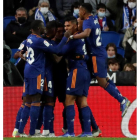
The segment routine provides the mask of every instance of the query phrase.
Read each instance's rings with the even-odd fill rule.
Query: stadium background
[[[102,131],[102,136],[105,137],[130,137],[129,133],[128,134],[127,130],[122,130],[121,124],[122,122],[120,107],[120,104],[115,100],[105,91],[100,87],[98,86],[90,86],[88,99],[88,103],[99,126]],[[4,94],[3,99],[4,103],[3,104],[4,108],[3,109],[4,114],[3,129],[4,131],[3,136],[6,137],[11,137],[15,122],[17,112],[22,102],[21,97],[23,88],[21,87],[4,87]],[[55,110],[54,112],[55,116],[54,123],[54,128],[56,136],[61,135],[62,133],[61,128],[62,130],[63,123],[62,116],[62,112],[63,106],[57,101],[55,106]],[[133,103],[136,99],[136,87],[134,86],[118,86],[118,88],[124,96],[128,98]],[[133,107],[130,109],[134,108],[134,112],[131,114],[126,113],[126,115],[130,116],[130,120],[128,120],[129,122],[123,122],[123,124],[127,124],[128,123],[128,127],[129,131],[133,136],[134,137],[136,137],[136,129],[137,123],[136,119],[137,109]],[[81,129],[78,117],[78,113],[76,105],[75,107],[76,111],[75,122],[75,134],[77,135],[81,133]],[[29,119],[25,129],[25,133],[29,134]],[[122,133],[125,132],[124,134]]]
[[[97,122],[99,126],[102,131],[103,137],[125,137],[127,136],[123,134],[121,126],[122,119],[121,116],[120,106],[118,102],[112,98],[109,94],[99,87],[97,86],[91,86],[89,92],[89,96],[88,101],[89,105],[91,108]],[[16,116],[18,110],[22,102],[21,98],[22,92],[22,87],[4,87],[3,100],[3,136],[6,137],[11,137],[12,132],[14,128]],[[62,129],[62,111],[63,107],[57,100],[54,115],[55,113],[55,118],[54,125],[55,133],[57,136],[62,134],[61,127]],[[134,86],[118,86],[119,89],[124,96],[125,96],[132,102],[137,99],[136,98],[136,87]],[[128,123],[128,127],[131,134],[136,135],[136,131],[137,119],[136,120],[137,109],[135,109],[133,113],[131,115],[130,119]],[[80,123],[79,122],[77,109],[76,108],[75,127],[75,131],[76,135],[80,133],[81,133]],[[119,46],[117,46],[117,49],[118,53],[124,56],[124,50]],[[104,43],[107,43],[107,41],[111,41],[106,38],[105,39],[106,33],[102,33]],[[25,129],[25,133],[27,133],[28,135],[29,129],[29,120],[28,123]],[[121,41],[113,42],[120,45],[123,37],[121,37]],[[113,34],[118,36],[119,38],[119,33],[113,33],[112,32],[111,37]],[[14,51],[14,49],[12,49],[12,55],[13,57]],[[11,62],[14,62],[13,58],[11,57]],[[5,3],[6,0],[4,0]],[[5,27],[5,22],[4,25]]]

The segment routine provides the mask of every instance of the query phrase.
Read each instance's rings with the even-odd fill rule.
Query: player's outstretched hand
[[[65,37],[69,38],[71,34],[69,31],[66,31],[64,34]]]

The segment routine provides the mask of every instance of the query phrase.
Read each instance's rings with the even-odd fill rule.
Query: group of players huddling
[[[78,137],[96,137],[101,136],[101,132],[97,124],[87,103],[88,90],[90,85],[91,78],[96,77],[100,86],[105,90],[119,102],[123,117],[127,111],[130,102],[127,98],[123,97],[112,81],[107,78],[107,54],[105,48],[102,43],[101,38],[101,33],[100,26],[97,19],[91,14],[92,7],[89,3],[85,3],[80,6],[79,11],[79,18],[77,19],[74,17],[68,17],[65,21],[63,29],[63,25],[57,21],[52,21],[48,22],[46,27],[44,27],[44,23],[40,20],[36,20],[31,24],[32,34],[28,36],[26,40],[22,42],[19,48],[19,54],[21,58],[26,59],[26,63],[24,71],[23,103],[17,114],[15,126],[12,136],[15,137],[55,137],[53,126],[54,118],[54,112],[53,114],[56,98],[58,96],[59,101],[63,103],[64,107],[63,114],[63,126],[62,130],[64,133],[61,137],[75,137],[74,130],[74,119],[75,115],[74,104],[76,102],[78,109],[82,132]],[[29,117],[30,115],[30,126],[29,135],[24,134],[24,130],[25,126]],[[43,131],[41,135],[40,129],[43,124]],[[65,29],[64,38],[63,35],[64,29]],[[68,77],[67,74],[67,66],[68,68]]]

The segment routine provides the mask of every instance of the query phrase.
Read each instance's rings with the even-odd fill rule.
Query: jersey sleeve
[[[91,29],[92,28],[91,23],[91,21],[87,19],[88,20],[84,20],[83,25],[83,31],[86,29]]]
[[[63,46],[64,46],[67,41],[67,39],[68,38],[64,37],[63,38],[59,44],[58,45],[54,45],[43,39],[41,41],[38,45],[40,49],[41,49],[47,52],[58,54],[61,50]]]
[[[78,44],[73,43],[75,42],[75,40],[71,40],[66,44],[65,44],[59,53],[59,55],[64,55],[71,51],[73,48],[74,47]]]
[[[25,40],[20,44],[20,48],[19,46],[18,51],[24,50],[22,51],[25,52],[27,51],[26,45],[27,41]]]

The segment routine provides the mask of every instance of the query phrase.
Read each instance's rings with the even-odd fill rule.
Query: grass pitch
[[[92,138],[94,137],[90,138],[85,137],[83,138],[63,138],[59,137],[61,138],[5,138],[2,140],[34,140],[32,139],[39,140],[46,140],[44,139],[49,140],[136,140],[136,138],[101,138],[103,137],[99,138]]]

